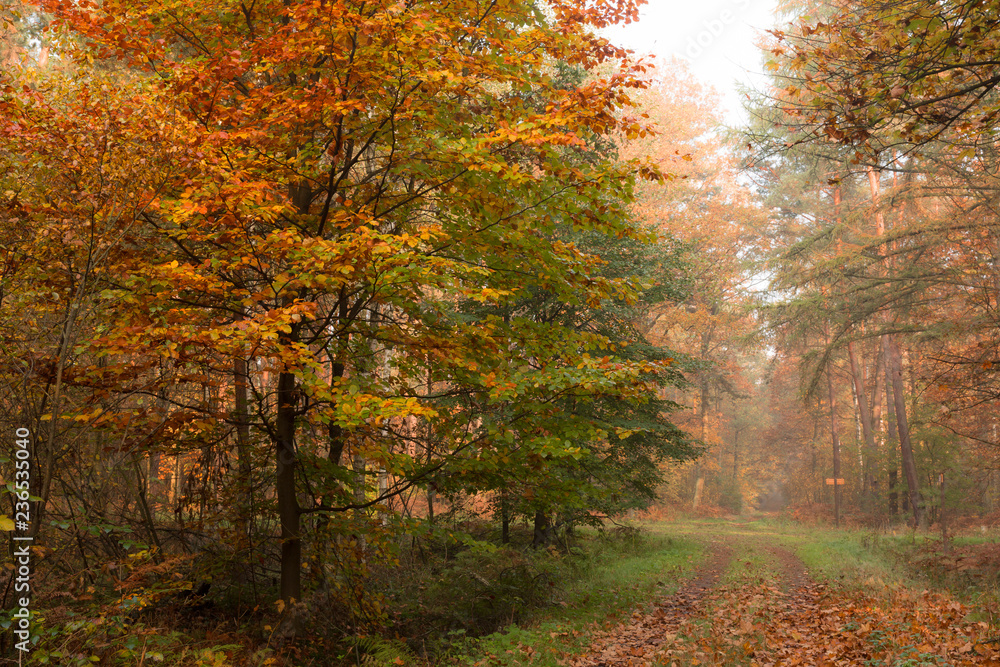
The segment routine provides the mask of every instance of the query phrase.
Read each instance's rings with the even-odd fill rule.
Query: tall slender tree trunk
[[[432,427],[429,419],[425,425],[424,436],[424,441],[426,457],[426,463],[429,467],[432,461],[434,449],[432,441],[433,433]],[[428,520],[432,525],[434,522],[434,516],[435,490],[433,480],[428,486],[426,492],[426,496],[428,511]],[[428,358],[427,375],[427,396],[430,397],[433,393],[434,385],[430,362]]]
[[[347,434],[342,426],[331,420],[328,426],[328,460],[336,466],[340,465],[346,444]],[[337,349],[330,354],[330,385],[332,390],[345,375],[347,351],[347,342],[346,337],[337,342]],[[347,293],[346,287],[341,287],[337,305],[338,319],[341,329],[346,329],[350,316],[350,305]]]
[[[874,385],[872,390],[871,409],[872,426],[874,433],[877,458],[873,462],[872,486],[873,510],[880,500],[881,470],[880,466],[884,456],[886,439],[885,424],[882,418],[883,406],[882,400],[885,389],[885,380],[883,355],[879,344],[874,367]]]
[[[810,441],[811,467],[811,479],[815,481],[819,479],[817,475],[818,462],[817,443],[820,431],[820,419],[813,419],[814,430],[813,435]],[[815,488],[813,502],[817,503],[821,502],[822,483]]]
[[[380,467],[378,473],[377,481],[378,483],[378,497],[384,499],[388,496],[388,473],[384,467]],[[385,506],[381,512],[380,522],[382,526],[387,526],[389,522],[389,517],[388,513],[389,507]]]
[[[366,473],[367,463],[365,457],[359,454],[355,454],[352,461],[354,476],[354,496],[355,504],[360,507],[354,512],[357,519],[359,532],[358,535],[358,541],[362,554],[366,550],[367,546],[366,541],[366,537],[363,532],[360,532],[363,527],[363,522],[364,510],[360,508],[366,501]]]
[[[707,431],[708,379],[702,378],[701,385],[699,412],[699,436],[702,442],[704,442]],[[699,462],[696,469],[696,479],[694,496],[692,504],[692,510],[697,512],[702,500],[705,478],[702,464]]]
[[[276,490],[281,540],[280,581],[279,597],[287,603],[301,599],[301,567],[300,511],[295,490],[295,470],[297,462],[295,448],[296,379],[294,373],[286,370],[278,374],[276,425]]]
[[[734,456],[733,466],[732,479],[737,481],[738,474],[739,452],[739,439],[740,429],[734,429],[734,443],[733,458]]]
[[[500,495],[501,532],[501,543],[505,545],[510,543],[510,515],[509,500],[506,491],[501,490]]]
[[[872,424],[872,419],[863,376],[853,340],[846,345],[848,353],[859,416],[861,422],[864,445],[862,498],[867,510],[871,510],[873,497],[874,463],[877,455],[877,451]]]
[[[295,446],[298,393],[298,382],[293,370],[285,366],[278,372],[277,383],[274,434],[276,454],[276,475],[275,490],[281,537],[279,595],[286,603],[301,600],[301,571],[302,549],[300,529],[301,511],[297,499],[295,479],[296,475],[297,457]],[[289,196],[299,214],[308,214],[313,194],[311,187],[306,183],[289,186]],[[291,323],[289,332],[279,335],[279,342],[282,347],[290,347],[298,343],[300,330],[299,324]],[[290,622],[285,625],[285,631],[296,635],[300,628],[294,616],[289,616]],[[293,298],[289,296],[282,299],[282,307],[292,305]]]
[[[246,506],[238,508],[237,523],[241,537],[248,540],[248,548],[252,548],[252,531],[254,512],[253,483],[249,447],[250,434],[249,429],[248,372],[246,360],[240,356],[235,356],[233,362],[233,373],[234,383],[236,448],[237,452],[239,476],[239,492],[241,499],[245,499]]]
[[[836,406],[836,398],[833,385],[832,372],[832,359],[827,366],[827,380],[830,410],[830,429],[833,454],[834,498],[834,507],[835,525],[839,527],[841,503],[841,487],[839,483],[841,471],[840,446],[837,429]],[[829,332],[827,323],[825,332],[827,344],[829,346]]]
[[[941,472],[939,477],[940,491],[940,499],[939,520],[942,536],[942,545],[944,553],[950,553],[951,548],[947,525],[946,490],[946,472]]]
[[[839,527],[841,509],[842,489],[842,484],[840,483],[841,467],[840,444],[837,430],[836,403],[832,380],[832,370],[828,368],[827,375],[830,407],[831,431],[831,440],[833,451],[834,498],[834,505],[835,525]]]
[[[707,431],[707,413],[709,388],[708,379],[702,371],[700,382],[699,427],[699,436],[701,441],[705,442]],[[701,504],[705,480],[703,467],[699,461],[696,468],[696,481],[692,508],[695,512]],[[711,344],[714,327],[710,323],[702,333],[700,354],[702,359],[707,359]],[[712,317],[718,313],[718,305],[713,305],[710,311]]]
[[[925,517],[920,496],[916,468],[910,438],[902,373],[901,355],[898,344],[891,334],[882,335],[882,349],[887,365],[887,384],[892,386],[893,403],[900,446],[900,457],[904,476],[907,482],[909,505],[913,513],[915,526],[924,527]],[[879,173],[870,166],[867,171],[872,201],[875,208],[876,232],[879,237],[885,236],[885,226],[883,214],[879,208]],[[880,251],[884,259],[885,253],[884,246]]]
[[[899,511],[898,482],[898,471],[895,458],[894,456],[888,471],[888,485],[889,489],[888,498],[888,507],[890,516],[894,516],[898,515]]]
[[[895,516],[899,513],[899,500],[898,487],[899,483],[898,470],[898,454],[899,450],[897,424],[894,405],[892,396],[891,373],[884,346],[883,344],[881,355],[883,364],[880,370],[885,379],[884,386],[886,401],[886,417],[889,459],[888,466],[888,474],[889,494],[888,498],[890,515]]]
[[[182,518],[183,516],[181,505],[182,503],[184,470],[183,463],[183,459],[181,455],[175,453],[174,458],[174,462],[173,480],[171,497],[175,514]]]
[[[148,466],[144,476],[138,461],[138,455],[133,451],[132,458],[133,468],[136,474],[137,479],[139,507],[146,528],[152,542],[156,547],[152,554],[152,558],[157,565],[162,564],[162,557],[163,549],[156,530],[148,501],[148,487],[149,473]]]
[[[907,484],[909,505],[912,511],[915,525],[921,528],[925,527],[925,515],[919,492],[918,479],[911,443],[906,409],[906,405],[901,366],[901,354],[897,343],[892,335],[885,335],[883,339],[890,371],[890,378],[893,391],[893,400],[900,446],[900,453],[903,471]]]

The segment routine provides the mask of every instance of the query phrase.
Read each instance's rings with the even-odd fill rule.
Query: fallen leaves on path
[[[589,651],[564,663],[576,667],[622,667],[720,665],[746,665],[752,667],[810,665],[826,667],[859,665],[889,667],[1000,665],[999,639],[994,637],[988,624],[969,620],[973,609],[942,594],[901,590],[841,591],[811,582],[799,560],[786,551],[773,546],[765,547],[779,567],[781,578],[749,572],[728,586],[712,586],[730,561],[732,552],[723,545],[693,579],[673,596],[658,601],[649,612],[636,612],[625,623],[596,632]]]
[[[585,655],[572,659],[568,664],[574,667],[632,667],[655,664],[654,660],[677,643],[679,637],[686,637],[695,631],[695,620],[702,616],[703,603],[707,593],[713,589],[732,558],[732,550],[726,545],[716,544],[710,557],[676,593],[655,603],[652,610],[644,613],[635,612],[629,620],[619,625],[594,633],[590,651]]]
[[[812,585],[802,602],[779,610],[762,624],[764,638],[761,665],[866,665],[907,666],[938,665],[1000,665],[1000,655],[987,623],[966,620],[974,610],[941,594],[904,591],[876,595],[868,592],[835,592],[822,585]]]

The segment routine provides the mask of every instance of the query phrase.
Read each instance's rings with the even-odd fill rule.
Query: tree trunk
[[[174,454],[174,463],[173,480],[171,498],[175,514],[182,516],[183,477],[184,475],[183,462],[180,454]]]
[[[692,507],[695,512],[701,503],[705,480],[699,465],[698,475],[696,480],[694,497]]]
[[[733,457],[734,455],[732,478],[735,482],[737,480],[738,476],[739,448],[739,437],[740,429],[734,429],[734,442]]]
[[[353,458],[354,486],[354,496],[355,504],[359,506],[363,505],[366,500],[366,460],[361,454],[355,454]],[[359,531],[363,528],[363,523],[364,510],[359,508],[355,511]],[[358,541],[362,554],[366,549],[366,538],[363,532],[359,532],[358,536]]]
[[[874,477],[873,472],[877,452],[868,400],[865,389],[864,379],[857,358],[854,342],[850,341],[847,346],[859,416],[861,423],[865,449],[863,465],[863,476],[862,495],[866,510],[870,510],[872,506],[873,484]]]
[[[833,452],[834,504],[835,525],[839,527],[841,500],[841,485],[837,482],[840,478],[840,445],[838,436],[836,416],[836,399],[833,384],[832,372],[833,368],[833,360],[829,359],[826,370],[830,411],[830,423],[831,443]],[[829,323],[824,323],[824,333],[826,345],[830,346]]]
[[[237,518],[237,529],[241,539],[247,539],[246,549],[253,550],[253,519],[255,512],[254,507],[252,469],[249,449],[250,433],[249,429],[248,390],[249,379],[246,360],[238,356],[233,359],[236,446],[239,472],[238,497]]]
[[[946,504],[946,476],[944,472],[940,472],[940,498],[939,521],[941,527],[942,539],[942,546],[944,553],[950,553],[950,542],[947,527]]]
[[[426,458],[426,463],[429,468],[432,461],[434,448],[432,442],[433,433],[430,421],[427,419],[424,430],[424,443]],[[432,481],[427,488],[426,495],[428,510],[428,522],[434,524],[434,513],[435,491],[434,484]],[[426,381],[427,381],[427,397],[433,396],[434,386],[433,376],[430,363],[428,361]]]
[[[280,598],[288,603],[301,599],[301,571],[300,509],[297,502],[295,479],[296,454],[295,449],[296,378],[291,371],[282,371],[278,376],[276,426],[276,490],[281,540],[280,573]]]
[[[881,370],[885,379],[884,386],[886,402],[886,419],[889,459],[888,469],[889,473],[889,511],[892,516],[896,516],[899,512],[898,475],[898,440],[897,425],[892,397],[891,372],[886,354],[886,347],[883,343],[881,347],[881,356],[883,363]]]
[[[699,433],[700,440],[704,443],[707,431],[707,413],[709,386],[708,379],[703,371],[700,378]],[[696,478],[695,491],[692,506],[692,511],[697,511],[702,500],[705,480],[703,466],[699,462],[696,467]],[[711,346],[711,341],[714,330],[714,325],[710,324],[703,331],[701,338],[700,355],[702,359],[707,359]],[[718,305],[713,304],[709,313],[714,317],[719,311]]]
[[[378,470],[378,497],[382,499],[386,498],[388,494],[388,474],[385,468],[383,467]],[[381,510],[381,517],[380,522],[382,526],[387,526],[389,522],[389,518],[388,514],[389,508],[388,504],[383,500],[384,505]]]
[[[882,399],[885,391],[885,383],[884,364],[881,346],[879,346],[874,367],[874,383],[871,402],[871,417],[876,449],[876,457],[885,451],[885,443],[886,439],[885,426],[883,419]],[[873,502],[877,503],[880,496],[880,474],[877,466],[880,459],[876,458],[873,462],[872,485]]]
[[[295,444],[298,389],[296,376],[292,370],[284,366],[278,374],[277,380],[275,425],[274,430],[276,454],[276,475],[275,490],[281,537],[279,597],[288,605],[301,599],[301,564],[300,509],[297,499],[295,478],[297,461]],[[290,199],[299,213],[308,214],[313,191],[308,184],[289,185]],[[279,336],[279,343],[284,347],[291,346],[298,342],[299,327],[292,323],[290,332]],[[294,615],[289,615],[284,631],[296,635],[299,630]],[[291,305],[292,297],[285,297],[282,301],[283,306]]]
[[[889,513],[892,517],[898,515],[899,509],[899,501],[897,488],[898,482],[898,472],[896,465],[895,457],[893,457],[892,464],[888,471],[888,485],[889,489],[888,498],[888,503]]]
[[[139,508],[152,543],[156,548],[152,554],[154,562],[158,565],[162,563],[163,548],[159,540],[150,509],[147,496],[148,492],[148,482],[149,478],[148,467],[145,476],[143,476],[136,452],[132,452],[132,459],[133,467],[137,477]]]
[[[873,429],[877,434],[882,428],[882,398],[885,391],[885,376],[884,372],[885,366],[882,352],[880,345],[874,368],[874,384],[871,403],[871,416]]]
[[[886,366],[887,408],[895,414],[895,424],[898,435],[900,456],[904,475],[907,481],[909,505],[913,510],[915,525],[920,526],[924,517],[919,496],[917,475],[911,447],[901,371],[901,360],[898,346],[891,334],[881,336],[881,347]],[[884,236],[886,231],[884,216],[879,207],[880,185],[880,174],[873,167],[868,167],[867,173],[872,201],[875,211],[876,235],[880,237]],[[887,261],[885,245],[878,247],[883,261]],[[892,400],[887,400],[890,386],[892,391]]]
[[[812,438],[810,441],[811,467],[811,480],[818,481],[817,473],[818,461],[817,448],[816,444],[818,440],[820,430],[819,419],[813,419],[814,430]],[[817,503],[821,502],[822,485],[820,480],[819,486],[816,486],[813,496],[813,502]]]
[[[707,432],[708,379],[703,377],[701,380],[700,403],[699,408],[699,437],[703,443]],[[692,504],[692,510],[697,511],[701,503],[705,479],[704,476],[703,467],[699,461],[696,467],[696,480],[694,496]]]
[[[883,344],[886,350],[886,356],[889,366],[897,428],[899,436],[901,461],[904,475],[907,481],[909,505],[913,513],[914,522],[916,526],[923,528],[925,523],[925,515],[923,509],[918,486],[918,479],[911,444],[907,417],[901,365],[901,356],[899,348],[891,334],[883,337]]]
[[[502,491],[500,497],[501,531],[501,543],[505,545],[510,544],[510,517],[509,504],[506,492]]]
[[[534,526],[532,547],[537,549],[545,547],[549,545],[551,541],[551,524],[549,518],[546,513],[541,510],[536,510],[534,521]]]
[[[840,456],[840,446],[837,429],[836,416],[836,403],[832,379],[832,368],[828,366],[827,374],[830,410],[830,416],[831,442],[833,450],[834,504],[835,525],[839,527],[841,500],[841,486],[838,482],[841,474],[840,469],[841,465]]]

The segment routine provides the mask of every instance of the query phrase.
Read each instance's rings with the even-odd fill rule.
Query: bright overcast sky
[[[639,55],[650,53],[666,59],[674,55],[687,61],[696,76],[723,93],[728,123],[735,123],[743,118],[740,108],[740,97],[736,90],[737,83],[759,87],[759,74],[762,70],[761,58],[755,46],[756,34],[773,26],[774,0],[648,0],[648,4],[641,8],[639,21],[625,26],[619,26],[606,30],[603,34],[617,44],[632,49]]]

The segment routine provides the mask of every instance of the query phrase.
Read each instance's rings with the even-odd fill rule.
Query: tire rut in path
[[[777,567],[778,579],[784,590],[784,594],[790,607],[808,607],[815,606],[818,595],[819,585],[811,579],[803,562],[792,552],[782,547],[767,545],[763,549],[769,553]]]
[[[804,564],[795,554],[784,548],[772,545],[765,545],[762,549],[770,554],[776,576],[776,583],[781,590],[775,589],[773,601],[774,607],[768,623],[756,627],[771,637],[765,643],[771,644],[772,650],[783,656],[768,660],[760,656],[759,664],[776,666],[786,664],[785,658],[794,657],[804,652],[810,644],[815,644],[814,639],[794,631],[802,615],[816,614],[821,612],[820,598],[825,586],[818,584],[809,576]],[[774,628],[781,628],[779,636],[774,638]]]
[[[897,665],[1000,665],[1000,653],[989,644],[990,628],[984,623],[971,622],[965,619],[972,609],[944,595],[925,591],[919,594],[899,592],[901,599],[882,599],[877,593],[861,590],[837,590],[811,579],[799,558],[783,548],[768,545],[763,548],[771,554],[781,589],[773,598],[766,620],[759,628],[763,635],[759,650],[753,653],[754,663],[764,667],[798,667],[804,665],[860,665],[864,664]]]
[[[692,577],[683,582],[676,592],[655,602],[650,612],[636,612],[616,627],[595,633],[587,653],[570,661],[571,667],[637,667],[649,665],[662,645],[672,640],[683,624],[699,613],[702,603],[709,592],[716,587],[720,576],[726,571],[733,556],[733,549],[719,539],[710,542],[711,556],[696,569]]]

